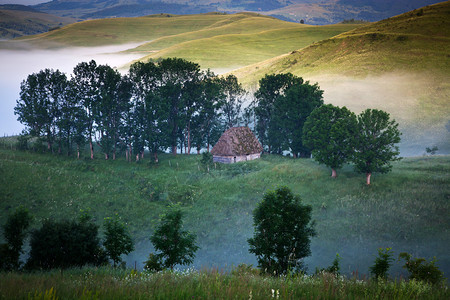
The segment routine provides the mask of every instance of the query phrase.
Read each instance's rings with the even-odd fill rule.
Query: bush
[[[444,278],[443,274],[435,264],[436,258],[428,262],[423,258],[418,258],[412,259],[412,255],[405,252],[399,253],[399,259],[402,258],[406,260],[406,262],[403,268],[407,269],[410,274],[408,278],[413,279],[420,281],[422,281],[436,285],[442,282]]]
[[[60,268],[81,267],[85,265],[93,265],[98,266],[107,263],[107,258],[105,252],[100,246],[100,240],[98,236],[98,226],[93,223],[90,217],[84,216],[78,221],[62,221],[58,222],[49,220],[44,221],[42,227],[31,234],[31,247],[30,256],[25,267],[29,269],[45,269]]]
[[[377,279],[381,278],[382,279],[387,279],[387,273],[394,259],[393,258],[393,252],[391,252],[392,248],[379,248],[378,251],[378,257],[376,257],[374,265],[370,267],[370,273]]]
[[[324,272],[328,273],[333,274],[336,276],[339,276],[340,274],[340,267],[339,263],[340,261],[340,257],[338,253],[337,253],[335,258],[332,263],[332,265],[326,268],[320,269],[316,269],[316,274],[322,273]]]
[[[28,233],[27,230],[32,220],[32,218],[27,209],[20,207],[15,210],[15,212],[9,215],[5,225],[2,226],[3,232],[4,237],[6,241],[6,244],[0,244],[0,269],[7,270],[19,269],[21,264],[19,257],[22,252],[22,248],[25,238]]]
[[[150,252],[148,260],[144,262],[144,269],[150,272],[158,272],[163,270],[164,269],[162,260],[160,256]]]

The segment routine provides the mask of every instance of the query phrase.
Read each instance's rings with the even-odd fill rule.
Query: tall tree
[[[249,252],[255,254],[257,257],[259,267],[266,273],[278,275],[285,274],[290,270],[300,270],[304,269],[302,259],[311,254],[310,245],[310,238],[315,235],[314,224],[311,220],[312,206],[302,204],[300,196],[294,194],[286,187],[281,187],[273,191],[266,192],[262,200],[255,209],[253,213],[253,218],[255,230],[254,236],[248,240],[250,247]]]
[[[246,92],[242,87],[242,86],[234,75],[229,75],[226,77],[221,79],[221,83],[223,91],[225,98],[222,107],[223,112],[223,116],[225,120],[226,129],[236,126],[240,123],[240,121],[242,106]]]
[[[58,108],[60,104],[66,96],[67,86],[67,79],[65,75],[58,70],[45,69],[30,75],[21,84],[20,98],[17,102],[15,109],[15,114],[18,115],[18,120],[23,124],[27,126],[30,134],[37,137],[45,135],[48,149],[51,150],[56,137],[57,129],[56,125],[59,112]]]
[[[129,109],[129,103],[131,96],[131,84],[127,77],[122,77],[118,71],[113,69],[107,65],[99,65],[96,69],[98,76],[99,95],[95,108],[94,119],[96,124],[96,128],[100,136],[98,143],[105,155],[105,159],[109,159],[111,152],[113,156],[115,160],[117,148],[119,141],[119,131],[124,112]]]
[[[197,110],[193,117],[192,125],[193,133],[193,141],[194,145],[197,149],[197,153],[200,153],[201,148],[205,146],[209,152],[210,145],[215,143],[219,138],[224,129],[221,123],[220,116],[221,118],[221,108],[224,102],[225,96],[221,84],[221,79],[214,77],[207,77],[202,82],[202,93],[198,101]]]
[[[269,123],[269,133],[272,138],[274,144],[282,150],[292,151],[294,157],[309,157],[311,153],[309,148],[304,145],[302,135],[303,126],[307,118],[313,110],[323,104],[322,96],[323,92],[316,83],[312,85],[307,82],[294,85],[288,88],[283,95],[278,96],[274,102],[273,114],[272,119]]]
[[[401,159],[397,156],[400,154],[398,146],[395,145],[400,142],[400,137],[401,133],[398,129],[398,123],[390,119],[390,115],[382,110],[372,109],[367,109],[357,116],[357,132],[354,138],[353,142],[355,149],[353,160],[355,167],[358,172],[366,174],[366,184],[370,185],[372,172],[388,173],[392,168],[391,162]]]
[[[86,112],[86,125],[87,139],[89,143],[91,159],[94,159],[93,137],[95,133],[94,128],[96,106],[98,101],[100,88],[99,79],[99,75],[97,71],[97,64],[93,59],[89,63],[85,62],[80,63],[74,68],[71,80],[72,82],[72,86],[76,88],[76,96],[78,97],[77,101],[81,103]]]
[[[158,94],[167,105],[168,116],[166,125],[165,132],[169,138],[169,144],[173,155],[177,154],[177,142],[185,127],[187,127],[189,119],[191,115],[191,107],[195,105],[192,96],[193,92],[197,87],[204,75],[202,73],[198,64],[178,58],[166,58],[157,64],[161,72],[161,79],[158,90]]]
[[[267,148],[270,154],[272,151],[272,144],[277,140],[277,134],[271,134],[269,131],[269,125],[273,116],[274,103],[279,96],[285,95],[286,90],[295,85],[303,83],[303,79],[290,73],[286,73],[284,74],[275,74],[267,75],[259,81],[259,88],[255,93],[254,108],[256,120],[256,130],[259,139],[263,146]]]
[[[356,129],[357,123],[356,116],[345,107],[340,108],[329,104],[318,107],[314,110],[307,119],[303,127],[303,140],[305,145],[311,149],[314,159],[320,163],[324,164],[332,169],[332,178],[337,177],[336,169],[340,168],[351,159],[353,152],[353,139],[356,133]]]
[[[167,138],[162,129],[166,127],[168,111],[167,113],[168,106],[162,100],[157,91],[161,81],[161,74],[160,70],[155,63],[150,61],[146,63],[138,62],[131,65],[129,73],[130,79],[132,83],[132,105],[130,117],[127,122],[130,123],[129,131],[133,137],[134,143],[137,147],[136,151],[143,151],[144,146],[147,146],[154,156],[155,161],[158,162],[158,158],[157,153],[167,145]]]

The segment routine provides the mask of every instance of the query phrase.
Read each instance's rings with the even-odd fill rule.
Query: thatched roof
[[[216,144],[211,151],[212,154],[218,156],[236,156],[260,153],[263,149],[260,143],[255,136],[251,130],[247,127],[232,127],[223,133],[219,140]]]

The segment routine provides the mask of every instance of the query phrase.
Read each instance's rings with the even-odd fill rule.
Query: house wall
[[[231,163],[243,161],[252,160],[260,158],[260,153],[255,153],[257,154],[252,154],[240,156],[218,156],[214,155],[213,158],[213,162],[226,163]]]

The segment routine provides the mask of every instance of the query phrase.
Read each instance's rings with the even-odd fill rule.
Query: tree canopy
[[[311,220],[312,206],[303,204],[300,196],[294,194],[286,187],[281,187],[273,191],[269,191],[265,193],[263,199],[254,210],[253,214],[253,218],[255,230],[254,236],[248,240],[250,247],[249,252],[255,254],[257,257],[259,267],[265,272],[271,274],[285,274],[290,270],[301,270],[305,268],[302,259],[311,254],[310,245],[310,238],[315,235],[314,224]]]
[[[390,115],[382,110],[372,109],[367,109],[357,116],[357,131],[353,143],[355,150],[353,158],[355,168],[358,172],[366,174],[366,182],[369,186],[372,172],[388,173],[392,167],[391,162],[399,160],[399,149],[396,144],[400,142],[400,133],[398,129],[398,123],[390,119]]]
[[[353,140],[356,133],[356,129],[357,123],[356,116],[345,107],[340,108],[329,104],[316,108],[307,119],[303,128],[303,134],[304,144],[311,149],[314,159],[320,163],[324,164],[332,169],[332,177],[337,177],[336,169],[341,168],[343,164],[349,162],[353,154]]]

